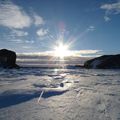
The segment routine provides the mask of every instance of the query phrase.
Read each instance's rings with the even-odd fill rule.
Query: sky
[[[0,0],[0,49],[4,48],[16,51],[18,53],[31,53],[42,52],[46,53],[53,50],[55,44],[56,46],[57,41],[61,40],[65,44],[70,44],[69,49],[77,54],[85,56],[86,55],[91,55],[112,54],[116,54],[120,53],[120,0]]]

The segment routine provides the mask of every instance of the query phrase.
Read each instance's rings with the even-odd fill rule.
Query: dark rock
[[[67,65],[66,68],[69,69],[73,69],[84,68],[84,66],[82,65]]]
[[[0,52],[0,67],[7,68],[19,68],[19,67],[16,63],[16,53],[12,51],[5,49],[1,49]]]
[[[64,87],[64,83],[60,83],[60,87]]]
[[[120,54],[116,55],[106,55],[92,59],[85,62],[84,65],[85,68],[89,68],[102,69],[120,69]]]

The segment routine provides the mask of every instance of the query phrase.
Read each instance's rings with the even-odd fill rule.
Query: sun
[[[59,42],[54,48],[54,56],[61,58],[59,59],[64,59],[64,57],[70,56],[70,54],[69,45],[64,44],[61,42]]]

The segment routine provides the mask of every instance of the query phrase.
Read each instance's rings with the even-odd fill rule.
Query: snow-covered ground
[[[0,120],[120,120],[120,70],[97,70],[75,69],[51,69],[29,68],[22,68],[17,70],[13,69],[14,70],[7,70],[1,69],[0,72]]]

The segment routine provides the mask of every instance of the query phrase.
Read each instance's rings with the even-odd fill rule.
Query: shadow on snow
[[[27,92],[25,93],[26,92],[18,93],[14,93],[14,91],[9,94],[6,94],[4,91],[4,93],[0,95],[0,110],[2,108],[9,107],[13,105],[19,104],[30,100],[36,98],[38,98],[40,95],[42,91]],[[63,91],[47,91],[43,93],[42,98],[48,98],[54,96],[60,95],[66,92],[67,90]]]

